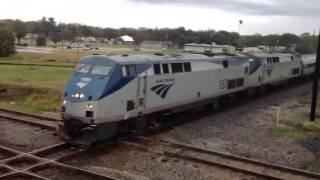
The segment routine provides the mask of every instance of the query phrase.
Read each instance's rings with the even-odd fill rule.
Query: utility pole
[[[320,61],[320,33],[319,31],[318,41],[317,52],[316,61],[315,70],[313,76],[313,80],[312,97],[311,108],[310,117],[310,121],[314,121],[315,120],[315,116],[317,103],[318,87],[319,81]]]
[[[212,52],[213,50],[213,30],[211,30],[210,33],[210,46],[211,44],[210,49],[210,54],[214,53]]]
[[[79,24],[77,24],[77,27],[76,25],[77,29],[78,41],[77,40],[78,49],[77,47],[78,57],[80,57],[80,35],[79,28]]]
[[[64,27],[62,23],[60,23],[61,29],[61,48],[63,51],[64,45],[63,41],[64,39],[64,33],[63,35],[64,31],[63,33],[64,28],[63,30]]]

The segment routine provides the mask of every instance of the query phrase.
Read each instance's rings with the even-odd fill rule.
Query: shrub
[[[0,57],[8,56],[15,53],[15,49],[14,42],[15,39],[13,33],[6,30],[0,30]]]
[[[37,46],[46,46],[46,38],[43,36],[39,36],[36,40],[36,42]]]

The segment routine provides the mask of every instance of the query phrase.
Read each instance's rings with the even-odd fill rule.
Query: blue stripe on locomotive
[[[71,101],[78,102],[92,100],[98,100],[111,94],[116,91],[120,89],[134,79],[137,75],[129,77],[122,77],[122,72],[121,65],[118,64],[111,59],[107,57],[99,56],[93,56],[82,59],[79,63],[85,64],[105,66],[112,66],[112,70],[111,75],[97,75],[74,72],[71,76],[64,90],[64,97]],[[148,64],[137,64],[136,67],[137,74],[142,73],[152,66]],[[80,99],[73,98],[71,94],[77,93],[84,93],[84,98]],[[90,79],[90,82],[83,82],[87,84],[84,87],[80,88],[77,83]]]

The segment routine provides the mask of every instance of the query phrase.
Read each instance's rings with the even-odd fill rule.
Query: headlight
[[[81,99],[84,98],[84,94],[80,94],[79,96]]]
[[[92,104],[88,104],[87,107],[87,109],[92,109],[93,107],[93,105]]]
[[[67,101],[65,100],[63,100],[63,105],[66,105]]]
[[[77,92],[75,95],[75,98],[79,98],[80,96],[79,92],[78,94]]]

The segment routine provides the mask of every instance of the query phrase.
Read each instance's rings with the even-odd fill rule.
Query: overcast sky
[[[0,13],[0,19],[39,20],[42,16],[51,17],[55,17],[56,21],[70,23],[75,22],[88,25],[104,27],[111,27],[115,28],[124,27],[142,27],[159,28],[168,27],[172,28],[181,26],[195,30],[205,30],[209,29],[233,31],[238,32],[239,26],[239,20],[241,19],[245,22],[241,27],[240,34],[251,34],[258,33],[262,34],[281,33],[287,32],[299,34],[303,32],[309,32],[318,31],[320,27],[320,0],[1,0]]]

